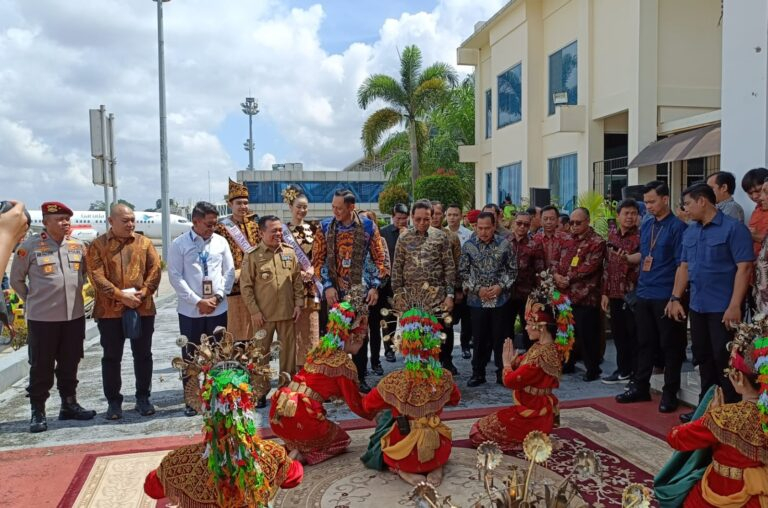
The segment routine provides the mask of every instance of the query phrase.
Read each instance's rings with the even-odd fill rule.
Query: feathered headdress
[[[574,318],[570,299],[556,287],[552,273],[546,271],[540,273],[540,284],[530,293],[526,306],[526,321],[537,323],[555,323],[557,328],[554,338],[554,342],[564,361],[568,361],[575,339]]]
[[[726,371],[738,370],[756,381],[759,385],[759,394],[757,404],[761,417],[761,429],[768,434],[768,316],[760,314],[754,317],[752,323],[740,323],[733,341],[729,345],[730,355],[729,367]]]
[[[308,360],[327,357],[337,350],[343,349],[348,340],[354,343],[363,341],[365,336],[360,329],[360,324],[365,316],[367,307],[364,301],[365,292],[363,286],[354,286],[347,295],[344,300],[333,305],[328,314],[327,332],[321,337],[319,343],[307,355]]]
[[[204,440],[206,444],[204,455],[222,506],[260,506],[264,498],[268,499],[270,487],[268,480],[261,467],[259,458],[262,452],[259,434],[259,416],[255,409],[255,402],[269,390],[270,369],[268,360],[272,355],[262,354],[260,341],[236,342],[231,334],[219,326],[211,337],[203,336],[199,345],[188,343],[186,337],[181,336],[176,344],[193,349],[190,361],[178,357],[173,359],[172,365],[189,377],[185,391],[187,403],[202,410]]]

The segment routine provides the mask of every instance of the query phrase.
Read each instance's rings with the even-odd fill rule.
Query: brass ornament
[[[651,501],[651,491],[644,485],[637,483],[632,483],[625,488],[622,494],[622,508],[649,508]]]

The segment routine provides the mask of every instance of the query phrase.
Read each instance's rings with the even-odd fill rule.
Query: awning
[[[640,167],[675,161],[685,160],[716,155],[720,155],[721,128],[720,123],[680,133],[652,143],[646,147],[629,163],[628,167]]]

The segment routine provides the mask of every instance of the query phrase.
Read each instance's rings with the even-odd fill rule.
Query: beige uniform
[[[296,373],[296,351],[293,313],[294,307],[303,307],[305,302],[305,292],[299,264],[296,255],[290,246],[283,244],[276,250],[269,249],[262,241],[255,250],[245,256],[242,266],[240,280],[242,297],[251,315],[262,314],[265,322],[263,329],[266,333],[265,350],[270,347],[276,330],[281,344],[280,355],[280,372]]]

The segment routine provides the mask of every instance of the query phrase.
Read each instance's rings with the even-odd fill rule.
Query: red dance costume
[[[277,390],[272,399],[270,411],[270,424],[274,433],[285,441],[286,449],[297,449],[310,465],[319,463],[342,453],[346,450],[351,440],[348,434],[337,424],[327,419],[323,402],[332,398],[343,398],[354,413],[363,418],[370,419],[371,415],[363,409],[355,365],[347,353],[338,349],[327,357],[312,358],[308,357],[304,368],[297,373],[290,384]]]
[[[386,375],[371,392],[364,397],[362,402],[364,410],[374,414],[386,409],[391,409],[394,417],[402,415],[407,416],[411,432],[404,436],[395,423],[381,441],[384,462],[394,471],[402,471],[407,473],[426,474],[442,466],[448,461],[452,447],[452,439],[451,430],[440,421],[439,415],[446,404],[454,406],[459,403],[461,395],[449,371],[445,370],[434,386],[426,380],[413,377],[403,370],[399,370]]]
[[[511,451],[520,448],[522,442],[531,431],[539,431],[549,434],[553,429],[555,417],[558,413],[558,400],[551,390],[558,388],[561,371],[561,362],[560,355],[555,344],[543,344],[535,343],[525,355],[518,357],[512,369],[505,369],[503,373],[503,382],[506,387],[511,388],[514,405],[488,415],[475,422],[470,432],[470,439],[474,447],[488,441],[495,441],[503,451]]]
[[[688,451],[704,448],[713,448],[713,462],[707,469],[703,477],[689,493],[683,506],[687,508],[710,507],[715,506],[759,508],[768,508],[768,437],[760,428],[758,407],[752,402],[732,403],[710,409],[698,420],[673,428],[667,438],[668,443],[677,450]]]

